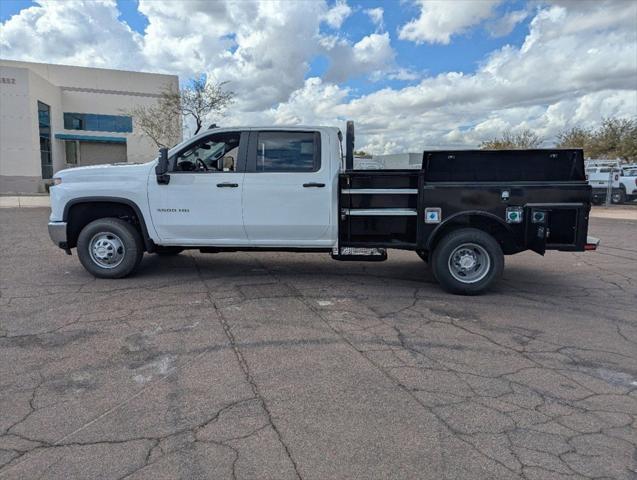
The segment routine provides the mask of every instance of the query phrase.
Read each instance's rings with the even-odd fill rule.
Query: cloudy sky
[[[606,116],[637,117],[637,2],[630,0],[553,0],[547,1],[457,0],[439,1],[417,0],[362,1],[350,0],[261,1],[87,0],[0,1],[0,58],[179,74],[182,83],[202,72],[218,81],[228,81],[238,100],[222,119],[214,119],[222,125],[293,124],[319,124],[343,126],[347,118],[357,122],[357,146],[373,153],[419,151],[426,147],[471,147],[506,130],[532,129],[551,145],[560,129],[576,126],[593,126]]]

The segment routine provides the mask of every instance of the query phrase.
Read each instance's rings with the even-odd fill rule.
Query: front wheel
[[[433,253],[432,262],[433,273],[443,289],[451,293],[465,295],[474,295],[482,293],[490,287],[502,274],[504,266],[504,257],[499,244],[492,236],[482,230],[466,228],[451,232],[440,240]]]
[[[102,218],[93,221],[84,227],[80,233],[77,243],[77,249],[79,260],[88,272],[99,278],[121,278],[130,274],[137,268],[143,256],[143,246],[141,236],[134,226],[118,218]]]

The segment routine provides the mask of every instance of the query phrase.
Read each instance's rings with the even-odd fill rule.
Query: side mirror
[[[159,153],[158,162],[155,169],[158,184],[168,184],[170,180],[170,175],[167,174],[168,170],[168,148],[160,148]]]

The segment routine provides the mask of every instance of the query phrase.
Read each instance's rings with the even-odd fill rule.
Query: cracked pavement
[[[70,258],[51,244],[46,231],[47,209],[0,210],[2,249],[0,292],[0,479],[130,479],[359,478],[636,479],[637,470],[637,222],[594,218],[590,233],[603,239],[598,253],[548,253],[544,259],[530,252],[507,258],[504,279],[492,293],[478,297],[453,297],[439,290],[427,268],[413,252],[390,251],[387,263],[333,262],[326,254],[252,253],[202,254],[190,251],[169,259],[147,254],[136,277],[113,281],[95,279],[83,270],[75,254]]]

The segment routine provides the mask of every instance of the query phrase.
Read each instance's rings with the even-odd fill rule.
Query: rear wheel
[[[143,246],[141,236],[134,226],[118,218],[102,218],[94,221],[85,226],[80,233],[77,243],[78,256],[85,269],[95,276],[101,278],[122,278],[132,273],[140,263],[143,256]]]
[[[482,293],[490,287],[502,274],[504,266],[504,257],[499,244],[492,236],[482,230],[467,228],[454,231],[442,238],[434,250],[432,258],[432,266],[434,274],[443,289],[451,293],[466,295],[474,295]]]
[[[612,203],[617,204],[623,204],[626,200],[626,195],[624,189],[619,189],[621,190],[614,191],[611,198]]]

